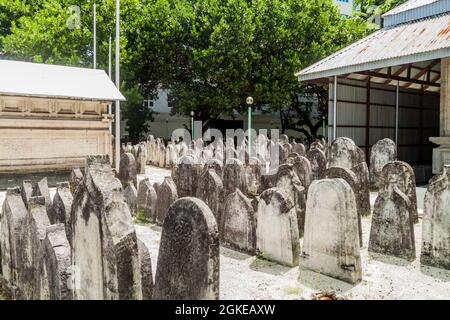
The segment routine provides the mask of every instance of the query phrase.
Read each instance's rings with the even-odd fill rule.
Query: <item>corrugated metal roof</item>
[[[118,100],[125,101],[124,97],[103,70],[99,70],[33,63],[3,60],[0,60],[0,95],[9,95],[38,97],[104,101],[108,102]]]
[[[383,16],[395,15],[396,14],[406,11],[420,7],[436,2],[440,1],[442,0],[410,0],[400,5],[385,13]],[[443,0],[446,1],[448,0]]]
[[[317,79],[326,77],[400,65],[441,58],[450,56],[450,14],[446,14],[421,20],[415,22],[382,29],[322,60],[303,70],[296,74],[300,81]]]
[[[411,0],[395,8],[383,15],[383,23],[385,27],[387,27],[417,20],[436,15],[445,13],[450,11],[450,0]]]

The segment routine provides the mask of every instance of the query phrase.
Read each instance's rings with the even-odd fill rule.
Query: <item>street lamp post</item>
[[[190,115],[191,117],[191,129],[192,141],[194,141],[195,134],[194,121],[194,115],[195,115],[194,111],[191,111]]]
[[[252,97],[248,97],[246,100],[246,102],[248,106],[248,150],[249,158],[251,158],[251,145],[252,137],[251,133],[252,127],[252,106],[254,102],[254,100]]]

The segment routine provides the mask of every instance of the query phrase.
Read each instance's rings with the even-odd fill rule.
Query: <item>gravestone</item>
[[[128,206],[125,202],[120,181],[116,179],[112,170],[108,156],[87,157],[86,174],[81,191],[76,193],[73,204],[72,220],[73,236],[72,253],[73,263],[77,269],[76,281],[77,285],[74,292],[74,299],[81,300],[137,300],[142,299],[142,286],[139,259],[139,254],[136,233]]]
[[[251,158],[249,163],[244,169],[244,177],[246,190],[245,191],[248,196],[254,197],[258,195],[260,190],[262,171],[262,163],[256,158]]]
[[[312,170],[310,161],[305,157],[301,156],[297,154],[291,154],[288,159],[287,163],[292,164],[297,175],[300,181],[302,186],[305,188],[307,194],[307,192],[311,183],[312,175]]]
[[[70,190],[72,194],[73,196],[78,186],[82,182],[83,178],[83,174],[79,168],[74,168],[71,172],[70,179],[69,177]]]
[[[202,200],[208,205],[215,217],[217,221],[220,221],[221,215],[221,209],[223,205],[224,199],[224,195],[223,184],[221,179],[215,170],[210,169],[205,171],[204,172],[200,179],[201,182],[197,190],[197,198]]]
[[[307,152],[306,157],[310,162],[312,171],[311,180],[311,182],[322,178],[327,167],[327,160],[325,154],[321,149],[317,148],[315,149],[311,149]]]
[[[378,189],[379,185],[379,177],[384,166],[388,163],[396,160],[397,156],[397,147],[395,142],[390,139],[386,138],[385,139],[379,140],[376,144],[372,146],[370,160],[370,180],[371,184],[374,189]]]
[[[303,253],[300,259],[300,265],[304,268],[354,284],[360,282],[362,278],[358,223],[355,198],[351,187],[342,179],[321,179],[313,182],[310,187],[307,202],[305,228],[303,247]]]
[[[42,243],[42,258],[39,271],[41,280],[40,287],[40,300],[73,300],[73,295],[69,284],[72,276],[71,255],[71,248],[66,236],[64,223],[51,225],[46,228],[46,235]]]
[[[189,156],[185,156],[181,158],[172,178],[176,185],[178,195],[180,198],[185,197],[192,197],[196,196],[199,181],[199,177],[201,173],[201,166],[197,163],[193,157]]]
[[[53,206],[55,214],[55,220],[50,222],[54,224],[62,223],[65,227],[65,232],[67,236],[69,243],[71,242],[72,231],[71,230],[72,225],[71,218],[71,212],[73,200],[73,197],[70,191],[70,187],[68,182],[61,183],[57,183],[57,188],[56,193],[53,200]]]
[[[178,199],[177,187],[173,181],[170,177],[166,177],[163,182],[155,189],[157,194],[155,222],[159,225],[163,225],[167,212],[169,208],[172,204],[174,202]]]
[[[248,198],[242,193],[240,189],[236,188],[234,192],[230,194],[226,197],[220,221],[220,228],[221,244],[249,254],[254,255],[256,251],[256,214],[254,205],[252,204],[252,200]]]
[[[354,172],[346,168],[338,167],[331,167],[326,170],[325,174],[325,178],[330,179],[343,179],[349,184],[353,191],[354,195],[358,194],[358,180]],[[362,231],[361,214],[363,210],[363,205],[359,199],[355,196],[356,204],[357,211],[358,215],[358,222],[359,234],[360,246],[363,246]]]
[[[51,223],[55,215],[50,194],[47,179],[46,177],[42,179],[34,186],[37,189],[33,190],[33,196],[40,196],[44,197],[45,201],[45,205],[48,217],[49,217]]]
[[[160,300],[164,299],[173,300],[206,300],[219,299],[219,273],[220,253],[218,228],[213,213],[203,201],[193,198],[183,198],[176,201],[170,208],[163,226],[156,273],[155,283],[154,298]]]
[[[13,298],[17,298],[18,294],[15,289],[19,286],[18,279],[19,270],[21,266],[21,258],[20,256],[22,243],[21,242],[21,229],[23,226],[28,215],[27,210],[23,201],[20,189],[18,188],[12,188],[7,190],[2,209],[0,212],[0,269],[1,273],[0,280],[0,285],[3,281],[2,287],[8,289],[8,290]]]
[[[274,188],[265,191],[261,194],[258,206],[257,217],[257,250],[258,254],[267,259],[292,267],[298,265],[299,261],[300,249],[298,225],[297,216],[294,205],[290,198],[284,192],[279,189]]]
[[[388,189],[389,184],[394,184],[408,197],[409,201],[409,211],[411,216],[414,223],[418,223],[417,201],[416,188],[416,181],[414,171],[410,165],[404,162],[400,161],[394,161],[385,165],[380,176],[379,182],[379,186],[380,192]]]
[[[202,173],[203,174],[207,171],[212,169],[213,170],[215,171],[218,176],[222,179],[223,175],[224,165],[223,167],[223,162],[222,162],[217,159],[211,159],[205,163]]]
[[[391,255],[413,261],[415,258],[415,248],[414,225],[413,218],[410,212],[410,200],[406,194],[398,187],[398,181],[394,177],[388,178],[388,184],[384,185],[377,198],[374,206],[369,243],[369,251],[387,255]],[[381,177],[388,172],[383,169]]]
[[[132,217],[136,216],[137,212],[137,191],[134,185],[135,184],[128,184],[125,188],[123,192],[125,202],[128,204]]]
[[[150,182],[148,178],[143,180],[139,183],[139,187],[137,199],[137,211],[142,213],[147,220],[151,222],[155,222],[156,205],[157,199],[157,195],[156,191]]]
[[[153,296],[154,285],[153,281],[152,264],[151,259],[150,252],[148,248],[142,240],[138,239],[138,247],[140,262],[140,267],[142,287],[142,300],[151,300]]]
[[[29,198],[28,212],[21,228],[20,235],[19,259],[20,263],[18,277],[18,282],[20,286],[21,298],[27,300],[40,298],[40,285],[41,281],[46,281],[46,279],[41,277],[39,268],[42,261],[42,254],[41,247],[46,235],[46,228],[51,225],[46,208],[46,201],[44,196],[39,196]]]
[[[32,181],[27,180],[23,180],[25,181],[22,181],[21,193],[22,199],[25,205],[25,207],[28,207],[28,203],[29,199],[33,196],[33,189],[36,189],[36,187],[33,187],[33,185]]]
[[[305,146],[301,143],[293,143],[292,148],[292,152],[299,154],[301,156],[306,156],[306,150]]]
[[[130,153],[126,153],[121,156],[120,160],[119,173],[119,180],[121,181],[123,189],[124,187],[125,189],[127,185],[132,184],[137,185],[137,173],[136,162],[134,156]]]
[[[245,168],[243,162],[237,159],[228,159],[224,167],[223,178],[224,192],[226,196],[234,192],[238,187],[241,191],[246,192],[247,188],[245,180]]]
[[[421,263],[427,265],[439,268],[450,270],[450,165],[444,166],[443,173],[433,180],[428,187],[425,195],[424,206],[424,212],[422,226],[422,240]]]
[[[305,216],[306,198],[307,195],[305,187],[303,187],[294,169],[294,166],[289,164],[285,164],[280,166],[277,173],[276,181],[276,187],[286,193],[286,194],[294,204],[295,210],[297,215],[298,227],[300,237],[303,236]]]
[[[141,174],[145,174],[146,165],[147,161],[147,154],[145,146],[142,144],[141,144],[137,146],[137,154],[136,159],[137,173]]]

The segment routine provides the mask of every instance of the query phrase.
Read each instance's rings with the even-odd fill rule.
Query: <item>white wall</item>
[[[336,5],[340,8],[341,12],[341,14],[348,16],[349,16],[352,14],[354,1],[352,0],[333,0]]]

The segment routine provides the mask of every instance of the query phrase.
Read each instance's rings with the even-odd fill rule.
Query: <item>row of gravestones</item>
[[[162,232],[155,279],[153,283],[151,258],[147,247],[137,237],[128,206],[125,202],[120,181],[116,178],[107,157],[88,157],[84,174],[78,169],[73,170],[69,183],[58,184],[57,191],[53,201],[49,201],[50,195],[45,179],[36,184],[25,181],[22,188],[8,189],[0,218],[0,254],[1,260],[0,277],[2,286],[13,298],[20,299],[205,299],[219,299],[219,239],[217,223],[213,214],[205,203],[196,198],[184,198],[172,203],[165,216]]]

